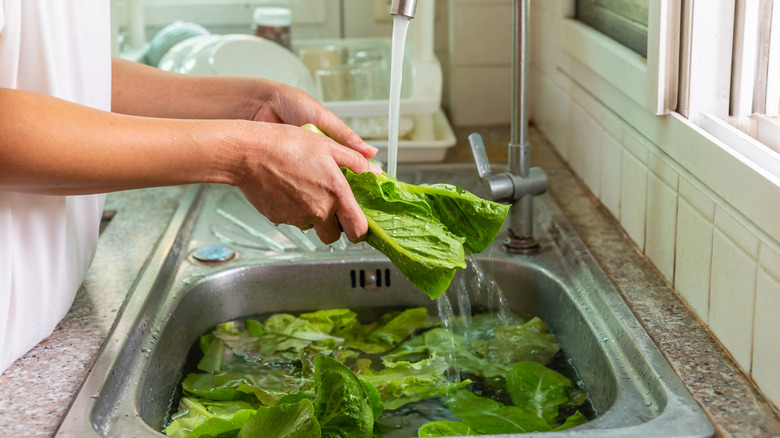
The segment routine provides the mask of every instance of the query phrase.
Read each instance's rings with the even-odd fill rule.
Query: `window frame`
[[[648,3],[648,17],[647,57],[642,56],[625,46],[576,19],[576,0],[562,0],[565,19],[561,22],[559,32],[562,47],[568,57],[592,70],[643,107],[657,115],[667,114],[676,108],[678,88],[678,69],[680,29],[679,0],[653,0]],[[564,63],[572,64],[569,59],[563,59]]]
[[[633,5],[624,2],[605,7],[599,6],[599,0],[577,0],[576,5],[576,15],[577,19],[597,29],[601,32],[613,38],[642,56],[647,56],[647,23],[641,23],[627,16]],[[648,5],[650,0],[644,0]]]

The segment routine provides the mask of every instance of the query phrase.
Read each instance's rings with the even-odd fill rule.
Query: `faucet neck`
[[[528,136],[528,125],[529,121],[528,108],[528,71],[529,67],[528,48],[528,41],[530,0],[515,0],[513,6],[513,34],[512,81],[511,128],[509,150],[509,167],[511,172],[523,177],[527,177],[530,169],[530,159]]]

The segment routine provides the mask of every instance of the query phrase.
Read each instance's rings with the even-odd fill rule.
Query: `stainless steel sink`
[[[158,436],[172,402],[189,349],[202,333],[223,321],[267,312],[309,310],[341,307],[362,308],[369,307],[426,306],[436,313],[436,303],[414,288],[386,258],[368,246],[340,241],[330,247],[320,244],[314,234],[283,226],[275,227],[254,211],[233,188],[222,186],[192,187],[124,305],[116,325],[57,433],[61,436]],[[478,259],[495,278],[513,312],[540,316],[554,331],[590,395],[597,417],[588,423],[568,431],[547,433],[543,436],[626,437],[712,437],[713,427],[555,205],[549,194],[538,198],[535,227],[543,250],[535,256],[510,255],[501,248],[500,239]],[[450,182],[469,188],[476,176],[472,166],[441,166],[402,168],[401,179],[411,182]],[[236,254],[223,254],[224,261],[202,262],[192,256],[198,249],[214,245],[226,246]],[[490,306],[487,294],[475,305]]]

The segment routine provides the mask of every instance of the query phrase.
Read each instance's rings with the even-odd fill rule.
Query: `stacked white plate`
[[[163,70],[189,74],[227,76],[234,75],[260,77],[284,83],[299,88],[316,97],[316,91],[311,73],[296,55],[285,48],[269,40],[250,35],[233,34],[229,35],[200,35],[189,38],[174,45],[160,60],[157,66]]]

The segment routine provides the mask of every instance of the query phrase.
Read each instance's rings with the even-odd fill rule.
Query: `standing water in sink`
[[[393,22],[390,87],[389,100],[388,127],[388,172],[392,177],[396,177],[397,165],[401,91],[404,55],[407,32],[410,19],[402,15],[393,15]]]
[[[333,436],[324,431],[349,426],[349,436],[393,438],[400,437],[498,434],[561,430],[581,424],[596,416],[577,375],[552,333],[538,317],[522,317],[505,308],[501,311],[461,303],[488,294],[496,304],[506,304],[498,284],[473,259],[457,286],[450,291],[458,294],[460,316],[455,314],[446,293],[437,299],[438,319],[423,307],[331,309],[302,313],[270,313],[216,325],[216,329],[202,336],[191,351],[175,401],[179,403],[163,431],[171,437],[239,432],[239,437],[262,429],[265,436],[287,436],[267,428],[274,424],[292,424],[297,428],[316,428],[322,428],[322,436]]]

